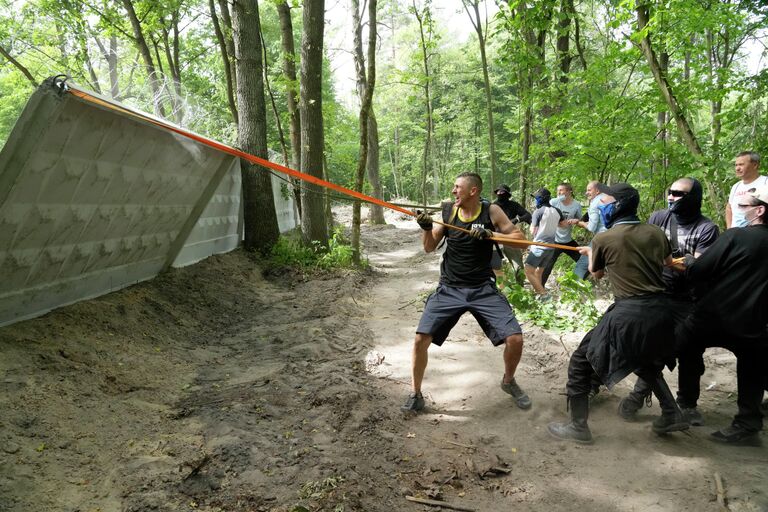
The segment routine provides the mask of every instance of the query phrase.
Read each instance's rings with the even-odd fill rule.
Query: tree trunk
[[[560,8],[560,12],[558,24],[558,31],[556,45],[559,62],[560,72],[560,78],[561,83],[567,83],[572,57],[570,54],[570,29],[572,12],[572,0],[561,0]]]
[[[323,156],[324,142],[322,108],[322,77],[324,14],[324,0],[305,0],[303,8],[303,30],[301,48],[301,74],[300,95],[301,134],[301,171],[310,175],[323,178]],[[320,186],[308,183],[302,188],[302,232],[304,241],[308,245],[317,240],[322,246],[328,247],[328,232],[323,205],[323,192]]]
[[[372,197],[381,198],[381,187],[379,177],[379,150],[378,127],[372,105],[367,114],[367,150],[366,167],[372,189]],[[361,13],[359,11],[359,0],[352,0],[353,29],[354,33],[353,42],[353,50],[356,73],[356,83],[358,95],[362,103],[365,99],[369,83],[365,67],[366,60],[363,53]],[[376,224],[384,224],[383,208],[378,205],[369,205],[371,221]],[[372,49],[368,47],[369,55]]]
[[[235,100],[234,91],[233,68],[231,64],[231,57],[228,51],[226,39],[223,31],[219,22],[219,17],[216,11],[214,0],[209,0],[209,8],[216,37],[219,46],[219,50],[221,54],[226,84],[226,90],[229,109],[233,120],[238,125],[238,115],[237,106]]]
[[[377,0],[368,0],[368,18],[369,32],[367,52],[367,72],[365,66],[365,60],[362,54],[362,28],[358,0],[352,0],[352,5],[354,28],[355,61],[358,81],[358,89],[361,93],[361,105],[359,117],[360,136],[359,145],[359,154],[355,177],[355,188],[356,192],[362,192],[368,156],[369,135],[368,130],[371,107],[376,78],[375,67],[376,32],[376,18]],[[361,260],[360,232],[361,216],[361,200],[355,200],[353,204],[352,231],[352,237],[353,261],[358,265]]]
[[[17,60],[4,48],[0,45],[0,54],[5,58],[25,76],[31,83],[34,87],[38,87],[38,83],[31,73],[28,68],[27,68]]]
[[[132,0],[122,0],[132,26],[135,43],[142,57],[147,74],[153,96],[153,103],[156,114],[164,118],[166,115],[165,110],[160,97],[160,85],[156,74],[155,67],[150,50],[143,33],[140,21],[137,16],[133,5]]]
[[[424,12],[420,12],[417,8],[414,0],[412,0],[413,11],[418,22],[420,34],[420,41],[424,71],[425,83],[424,87],[425,97],[426,119],[426,134],[424,147],[422,155],[422,173],[421,186],[422,202],[425,206],[428,201],[428,197],[426,185],[427,177],[429,175],[431,159],[431,151],[433,127],[432,106],[430,86],[430,72],[426,37],[424,29],[425,14],[430,15],[427,6]],[[439,184],[433,183],[433,191]]]
[[[268,160],[266,132],[266,109],[264,93],[262,54],[261,43],[259,36],[260,24],[258,5],[256,0],[235,0],[232,5],[233,37],[238,80],[237,85],[237,95],[239,116],[238,143],[242,150]],[[242,160],[241,164],[244,201],[245,245],[246,250],[259,250],[266,253],[279,238],[279,232],[271,183],[271,174],[265,170]]]
[[[289,127],[291,146],[291,154],[290,167],[297,169],[301,166],[301,128],[298,107],[299,102],[296,71],[296,57],[292,21],[290,10],[287,0],[277,4],[277,8],[281,30],[281,39],[283,54],[283,71],[286,84],[287,108],[290,122]],[[292,179],[294,195],[300,219],[301,217],[301,192],[299,180]]]
[[[486,31],[484,32],[480,17],[478,0],[472,0],[464,2],[464,7],[477,34],[480,48],[481,63],[483,74],[486,103],[486,109],[488,128],[490,165],[490,190],[496,189],[497,181],[497,171],[495,153],[495,138],[493,108],[486,52],[487,18],[486,21]],[[467,2],[471,5],[474,12],[474,17],[467,6]]]
[[[640,46],[653,75],[659,89],[670,111],[676,122],[680,136],[689,150],[694,156],[701,157],[703,153],[694,133],[688,121],[673,92],[672,88],[667,79],[666,75],[662,73],[661,68],[654,51],[650,40],[650,36],[647,33],[640,41]],[[638,26],[638,31],[643,31],[647,26],[649,19],[648,5],[638,5],[636,9]]]
[[[367,162],[368,178],[371,185],[373,197],[383,199],[383,192],[380,177],[380,154],[378,124],[373,108],[371,108],[368,121],[368,158]],[[385,224],[384,211],[383,207],[376,205],[370,205],[370,222],[373,224]]]

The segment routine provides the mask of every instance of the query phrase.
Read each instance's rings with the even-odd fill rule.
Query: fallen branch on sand
[[[455,510],[469,512],[475,512],[475,510],[471,508],[464,507],[459,505],[453,505],[449,503],[442,501],[419,498],[412,496],[404,496],[409,501],[421,504],[445,508]]]

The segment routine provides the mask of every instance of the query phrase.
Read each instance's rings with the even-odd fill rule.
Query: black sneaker
[[[691,426],[703,426],[704,422],[703,418],[701,414],[696,407],[690,408],[682,408],[681,406],[681,411],[685,419],[689,422]]]
[[[595,399],[596,399],[600,392],[600,387],[598,386],[599,387],[594,387],[590,389],[588,396],[588,399],[591,404]]]
[[[519,386],[513,378],[509,383],[505,383],[502,378],[501,389],[514,397],[517,405],[521,409],[528,409],[532,406],[532,402],[530,398]]]
[[[747,430],[741,427],[732,425],[715,432],[710,435],[711,439],[718,442],[728,444],[738,444],[744,442],[756,441],[758,439],[759,431],[753,431]]]
[[[642,403],[638,403],[630,397],[626,397],[621,399],[618,406],[618,413],[624,420],[628,421],[632,421],[636,419],[637,412],[642,408]]]
[[[417,412],[423,410],[425,406],[425,402],[423,396],[421,392],[415,393],[411,392],[409,395],[404,405],[402,405],[400,409],[405,412]]]
[[[690,423],[685,418],[683,414],[673,414],[669,415],[663,415],[652,422],[652,431],[657,434],[664,434],[672,432],[686,430],[690,428]]]

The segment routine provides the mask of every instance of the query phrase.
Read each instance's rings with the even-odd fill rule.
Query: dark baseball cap
[[[503,184],[493,191],[498,195],[506,194],[511,195],[511,190],[509,186],[505,184]]]
[[[639,197],[639,192],[633,187],[627,183],[616,183],[606,187],[603,192],[613,197],[618,200],[624,199],[630,197],[635,196]]]

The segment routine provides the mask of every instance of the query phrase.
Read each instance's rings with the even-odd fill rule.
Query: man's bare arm
[[[500,233],[508,237],[518,239],[525,239],[525,235],[523,233],[516,225],[512,223],[503,211],[498,205],[492,204],[490,206],[489,212],[491,220],[495,227],[498,233]]]
[[[445,226],[438,224],[434,224],[431,231],[422,230],[422,241],[424,250],[427,254],[433,252],[442,240],[445,233]]]

